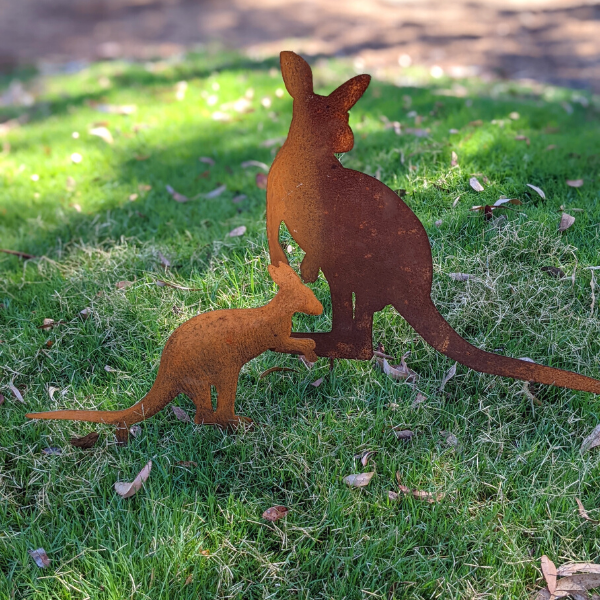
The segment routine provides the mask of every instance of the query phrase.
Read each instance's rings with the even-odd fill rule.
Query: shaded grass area
[[[111,428],[101,426],[98,447],[84,452],[68,445],[69,437],[90,432],[91,424],[27,422],[25,412],[68,407],[115,409],[135,404],[152,385],[164,342],[176,326],[201,311],[263,304],[276,292],[267,274],[264,191],[255,186],[256,168],[241,169],[242,160],[271,161],[276,149],[263,143],[286,135],[292,107],[273,62],[251,62],[241,57],[196,55],[173,65],[98,64],[78,74],[44,79],[35,107],[2,109],[7,119],[29,114],[29,123],[9,131],[0,164],[0,246],[43,257],[29,262],[0,253],[0,390],[7,398],[0,411],[0,597],[17,598],[520,598],[540,586],[539,556],[546,553],[558,564],[570,560],[598,562],[600,536],[576,514],[576,496],[594,516],[599,500],[597,455],[578,453],[582,438],[598,423],[598,401],[593,395],[547,387],[532,388],[542,405],[531,402],[520,382],[483,375],[461,367],[440,393],[441,380],[453,363],[430,349],[391,308],[376,315],[375,336],[396,357],[410,350],[409,364],[420,376],[417,386],[391,381],[369,363],[338,361],[332,373],[323,359],[310,372],[292,357],[267,353],[246,366],[240,378],[237,413],[252,417],[259,426],[233,434],[178,422],[169,408],[142,425],[142,433],[125,448],[116,448]],[[422,80],[416,71],[412,87],[376,80],[351,114],[357,147],[342,158],[345,165],[380,177],[388,186],[407,190],[406,201],[422,220],[430,235],[435,269],[433,296],[442,313],[465,338],[482,348],[600,377],[598,308],[591,309],[590,266],[598,265],[600,140],[595,98],[573,98],[570,91],[500,82]],[[327,93],[352,73],[346,63],[322,62],[316,72],[317,89]],[[124,501],[113,492],[114,481],[130,481],[150,458],[155,466],[142,492]],[[445,495],[431,505],[412,498],[390,503],[386,491],[396,489],[396,471],[406,486]],[[502,195],[524,201],[490,222],[468,209],[475,204],[491,204]],[[323,279],[312,287],[327,308],[322,318],[296,318],[297,329],[328,330],[330,318],[327,287]],[[341,481],[345,475],[374,469],[376,474],[368,488],[352,491]],[[164,189],[167,184],[190,198],[224,185],[228,188],[216,198],[177,203]],[[556,233],[561,207],[583,209],[565,235]],[[286,519],[270,525],[259,516],[275,503],[292,509]],[[43,546],[52,560],[51,568],[40,572],[26,552]],[[93,103],[138,106],[129,116],[99,113]],[[104,120],[116,140],[111,146],[87,131]],[[411,443],[399,443],[389,428],[400,424],[417,432]],[[260,372],[276,364],[299,369],[259,379]],[[557,280],[540,271],[540,266],[560,267],[569,277]],[[155,285],[159,278],[200,290],[187,292]],[[364,469],[354,455],[376,449],[374,461]],[[250,113],[222,106],[248,96]],[[174,85],[182,79],[189,83],[184,100],[176,101]],[[9,381],[23,390],[25,405],[18,403],[9,390]],[[65,322],[51,330],[38,329],[45,317]],[[242,224],[249,229],[242,238],[228,238],[227,232]],[[475,173],[486,190],[477,194],[468,184]],[[298,267],[303,254],[291,243],[290,261]],[[455,271],[476,276],[463,283],[448,278]],[[398,135],[381,118],[402,123],[405,133]],[[182,395],[174,402],[192,413],[193,404]],[[427,138],[406,133],[407,128],[429,129]],[[584,178],[583,187],[569,188],[564,180]],[[61,456],[44,456],[46,447],[62,448]],[[230,122],[215,121],[215,111],[230,114]],[[447,444],[447,431],[458,437],[458,448]],[[542,187],[547,199],[540,198],[526,183]],[[87,321],[78,316],[84,307],[93,309]],[[458,167],[451,168],[451,151],[458,153]],[[124,290],[115,289],[118,281],[134,282]],[[318,389],[309,384],[320,376],[326,379]],[[414,407],[419,390],[428,400]],[[200,156],[213,158],[214,166],[198,161]],[[165,271],[159,253],[172,263]]]

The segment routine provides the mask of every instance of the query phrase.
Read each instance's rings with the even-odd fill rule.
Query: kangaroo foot
[[[332,331],[325,333],[314,333],[292,332],[291,337],[296,338],[312,338],[316,343],[315,353],[322,357],[351,359],[358,360],[370,360],[373,355],[372,341],[359,339],[355,332],[341,333]]]
[[[228,428],[232,429],[235,428],[241,424],[245,424],[251,426],[253,423],[252,419],[234,414],[219,414],[218,412],[208,411],[197,411],[194,420],[195,424],[206,425],[215,425],[224,428]]]

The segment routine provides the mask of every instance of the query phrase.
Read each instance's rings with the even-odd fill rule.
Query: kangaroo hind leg
[[[215,419],[216,423],[225,428],[231,428],[241,423],[252,424],[252,419],[235,414],[235,403],[239,372],[234,376],[229,377],[225,376],[221,381],[216,382],[217,394],[217,408],[215,412]]]

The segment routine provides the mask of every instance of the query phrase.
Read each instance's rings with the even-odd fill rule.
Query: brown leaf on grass
[[[558,268],[551,266],[545,266],[540,268],[541,271],[546,272],[550,275],[556,278],[560,279],[565,277],[565,273],[559,268]]]
[[[203,195],[207,199],[211,199],[215,198],[219,196],[227,189],[227,185],[223,185],[219,186],[213,190]]]
[[[460,281],[462,282],[470,280],[476,279],[476,276],[470,274],[460,273],[449,273],[448,276],[452,279],[456,281]]]
[[[172,197],[174,200],[180,203],[184,203],[189,201],[190,199],[186,196],[176,191],[173,187],[168,184],[165,187],[168,192]]]
[[[600,425],[597,425],[593,430],[583,441],[581,445],[580,452],[583,453],[592,449],[600,445]]]
[[[53,395],[58,391],[60,391],[59,388],[51,386],[49,386],[48,390],[49,396],[52,401],[54,400]],[[65,391],[66,393],[66,390]]]
[[[482,126],[483,124],[483,120],[479,119],[469,122],[469,126],[476,127]]]
[[[130,427],[129,432],[135,437],[136,437],[141,434],[142,428],[141,430],[141,426],[137,425],[132,425],[134,426]]]
[[[587,512],[579,498],[576,497],[575,499],[577,503],[579,515],[584,519],[595,524],[596,524],[600,523],[600,521],[591,518]],[[600,564],[599,567],[600,569]]]
[[[96,432],[91,432],[85,436],[78,438],[74,437],[70,439],[70,443],[75,447],[84,449],[88,449],[94,447],[97,442],[99,438],[99,434]]]
[[[158,256],[162,266],[166,269],[170,267],[171,267],[171,263],[169,259],[167,259],[159,250],[158,252]]]
[[[530,145],[530,139],[526,136],[522,135],[518,135],[513,138],[517,141],[525,141],[527,145]]]
[[[259,377],[259,379],[262,379],[270,374],[274,372],[297,372],[297,370],[292,368],[277,366],[268,369],[262,373]]]
[[[47,329],[52,329],[55,325],[59,324],[54,321],[54,319],[49,318],[45,318],[42,325],[37,327],[40,329],[46,330]]]
[[[587,598],[588,597],[586,593],[589,590],[600,586],[600,574],[594,573],[582,574],[563,577],[557,583],[552,598],[563,598],[569,596],[577,597],[577,593],[581,593],[579,597]]]
[[[416,397],[412,404],[412,409],[416,408],[427,400],[426,396],[419,392]]]
[[[79,312],[79,316],[80,316],[82,320],[87,320],[91,315],[93,311],[90,307],[85,308]]]
[[[174,414],[179,421],[184,422],[191,422],[191,419],[187,412],[183,409],[179,407],[175,406],[172,405],[171,407]]]
[[[89,134],[99,137],[109,144],[113,144],[114,140],[112,135],[108,128],[104,126],[98,126],[100,127],[95,127],[89,130]]]
[[[544,199],[546,198],[545,194],[542,189],[534,185],[527,183],[526,185],[535,191]]]
[[[432,503],[439,501],[444,497],[444,493],[439,493],[436,495],[432,494],[432,493],[410,488],[401,484],[400,472],[396,472],[396,477],[400,493],[388,492],[388,497],[392,500],[396,500],[400,498],[400,495],[412,495],[414,498]]]
[[[256,167],[260,168],[267,172],[269,171],[269,166],[262,162],[255,160],[249,160],[241,163],[241,167],[243,168]]]
[[[435,221],[435,226],[439,228],[442,224],[444,222],[440,219]]]
[[[139,184],[138,186],[138,190],[143,193],[146,192],[150,191],[152,188],[152,186],[148,184]]]
[[[600,564],[588,563],[568,563],[557,568],[557,575],[562,577],[565,576],[570,576],[577,573],[600,574]]]
[[[198,160],[203,163],[213,166],[215,165],[215,160],[210,157],[199,157],[199,159]]]
[[[299,355],[298,354],[297,359],[309,369],[312,369],[315,363],[308,360],[305,355]]]
[[[368,486],[370,482],[375,473],[376,472],[367,472],[369,473],[352,474],[344,477],[343,481],[351,487],[363,487]]]
[[[135,201],[139,197],[137,193],[133,193],[128,196],[129,201]]]
[[[324,379],[322,376],[321,378],[319,378],[310,384],[312,385],[312,386],[316,388],[320,386],[323,383]]]
[[[232,198],[232,202],[237,204],[244,200],[247,196],[244,194],[238,194]]]
[[[189,585],[193,580],[193,573],[190,573],[186,579],[184,585]]]
[[[541,558],[541,570],[547,584],[548,589],[550,594],[554,594],[557,584],[557,572],[555,564],[544,554]]]
[[[114,484],[114,488],[117,494],[123,498],[128,498],[134,495],[142,487],[144,482],[148,479],[152,466],[152,461],[149,461],[139,473],[132,483],[124,482],[117,482]]]
[[[493,206],[494,207],[496,208],[508,203],[510,204],[517,205],[522,205],[522,201],[518,199],[510,199],[502,197],[496,201]]]
[[[158,287],[168,287],[184,291],[201,291],[201,288],[192,288],[183,286],[162,280],[156,280],[155,282]]]
[[[452,151],[451,156],[451,166],[453,167],[458,165],[458,157],[455,151]]]
[[[178,461],[177,460],[176,465],[186,467],[192,467],[190,466],[198,467],[198,465],[196,462],[192,461]]]
[[[558,229],[559,232],[563,232],[569,228],[573,225],[575,221],[574,217],[566,213],[562,213],[561,220],[559,224]]]
[[[6,249],[0,249],[0,252],[13,255],[23,259],[34,259],[37,258],[33,255],[17,251],[10,250]]]
[[[255,179],[257,187],[261,189],[266,189],[267,187],[267,182],[268,178],[266,174],[262,173],[257,173]]]
[[[366,467],[370,459],[376,454],[377,454],[377,451],[366,451],[360,455],[355,456],[355,458],[360,458],[361,463],[363,467]]]
[[[242,225],[242,226],[237,227],[230,231],[227,235],[227,237],[239,237],[245,234],[246,230],[246,226]]]
[[[39,548],[35,550],[29,550],[28,552],[31,557],[39,568],[45,568],[50,566],[50,560],[46,552],[43,548]]]
[[[452,447],[457,448],[459,447],[459,441],[456,435],[455,435],[450,432],[445,431],[441,430],[440,433],[444,437],[447,444]]]
[[[2,405],[4,403],[5,399],[4,395],[0,393],[0,405]]]
[[[47,447],[42,450],[42,452],[46,455],[61,455],[62,453],[62,449],[57,447]]]
[[[397,440],[410,440],[415,435],[413,431],[408,429],[395,430],[394,428],[393,432]]]
[[[18,400],[23,403],[24,403],[24,399],[21,393],[17,387],[15,386],[13,381],[9,381],[9,387],[12,392],[17,399]]]
[[[445,375],[440,386],[439,391],[443,391],[444,388],[448,381],[454,377],[456,373],[457,366],[457,362],[455,362],[455,363],[448,371]]]
[[[584,180],[582,179],[578,179],[576,180],[566,180],[566,184],[570,187],[578,188],[582,186],[584,184]]]
[[[286,506],[278,505],[269,508],[263,512],[262,517],[270,522],[274,522],[284,517],[288,514],[289,510]]]
[[[469,181],[470,185],[475,191],[479,192],[484,191],[484,188],[476,177],[471,177]]]
[[[378,359],[377,358],[378,364],[381,364],[383,372],[391,378],[395,380],[407,380],[412,379],[414,383],[419,378],[416,372],[408,367],[406,361],[406,357],[411,353],[407,351],[401,358],[401,363],[397,365],[390,365],[386,358]],[[381,360],[381,363],[378,362]]]
[[[133,285],[133,282],[129,281],[120,281],[116,283],[116,289],[125,289]]]

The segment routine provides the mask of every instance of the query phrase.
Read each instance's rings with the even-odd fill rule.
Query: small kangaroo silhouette
[[[343,167],[333,154],[351,151],[354,144],[353,132],[349,126],[349,111],[364,93],[370,82],[370,75],[357,75],[326,96],[314,94],[311,67],[297,54],[285,51],[281,53],[281,67],[284,83],[293,100],[293,116],[287,139],[278,153],[269,172],[267,190],[267,232],[272,263],[287,263],[286,256],[279,242],[279,232],[282,222],[305,253],[300,269],[304,282],[315,282],[321,269],[329,284],[332,304],[332,331],[327,333],[293,333],[298,337],[309,336],[315,340],[317,355],[335,358],[368,359],[372,356],[372,315],[390,303],[428,343],[443,354],[477,371],[585,391],[600,393],[600,381],[574,373],[482,351],[461,338],[441,316],[430,297],[433,272],[430,243],[422,223],[398,195],[378,180],[363,173]]]
[[[196,406],[195,424],[214,424],[224,427],[233,426],[241,421],[252,422],[235,414],[234,407],[239,373],[243,365],[267,350],[302,353],[311,361],[316,361],[314,340],[291,338],[292,316],[297,312],[319,316],[324,309],[311,290],[303,284],[292,268],[285,263],[277,265],[271,264],[268,268],[270,275],[280,289],[274,298],[266,305],[258,308],[221,310],[204,313],[185,322],[172,333],[163,350],[156,380],[147,395],[131,408],[118,411],[67,410],[27,414],[27,418],[73,420],[113,424],[117,426],[117,441],[126,444],[130,425],[154,416],[181,392],[190,397]],[[217,389],[217,409],[213,411],[211,397],[211,385]]]

